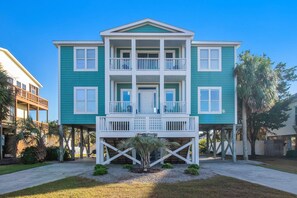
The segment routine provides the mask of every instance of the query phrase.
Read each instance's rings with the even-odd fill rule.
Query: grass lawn
[[[289,159],[282,157],[257,157],[257,159],[255,160],[265,163],[265,165],[258,165],[267,168],[269,168],[277,170],[286,172],[291,173],[297,174],[297,160]]]
[[[0,175],[7,174],[15,172],[24,170],[33,168],[43,166],[49,164],[47,163],[38,163],[34,164],[20,164],[4,165],[0,165]]]
[[[296,197],[290,194],[276,190],[227,177],[217,176],[210,179],[204,180],[198,180],[187,182],[182,182],[174,184],[164,184],[142,183],[133,183],[125,184],[121,183],[111,184],[104,184],[88,179],[77,177],[70,177],[65,179],[34,187],[1,196],[0,197],[41,197],[45,198],[60,197],[132,197],[184,197],[182,198],[189,197],[267,197],[271,198],[278,197]]]

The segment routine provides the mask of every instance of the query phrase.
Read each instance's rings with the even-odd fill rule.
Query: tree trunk
[[[242,101],[242,132],[243,148],[243,156],[244,160],[248,160],[248,150],[247,143],[248,145],[247,136],[247,115],[245,103],[246,102]]]
[[[251,144],[251,158],[254,159],[256,158],[255,146],[256,140],[255,141],[252,137],[250,144]]]

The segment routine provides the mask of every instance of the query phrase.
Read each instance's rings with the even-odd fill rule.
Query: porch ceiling
[[[160,46],[160,41],[158,40],[136,40],[136,47],[148,47],[159,48]],[[131,40],[112,40],[111,38],[110,43],[110,45],[117,47],[131,47]],[[165,47],[180,47],[186,44],[184,40],[166,40],[166,38],[164,43]]]

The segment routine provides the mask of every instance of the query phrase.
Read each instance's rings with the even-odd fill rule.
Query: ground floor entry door
[[[155,88],[139,88],[138,93],[138,112],[142,114],[152,114],[157,113],[157,92]]]

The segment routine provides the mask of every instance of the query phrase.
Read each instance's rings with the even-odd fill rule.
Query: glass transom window
[[[97,114],[97,87],[75,87],[74,90],[74,113],[77,114]]]
[[[221,112],[221,102],[222,104],[221,97],[221,87],[198,87],[198,110],[199,114],[220,114]]]
[[[198,48],[198,71],[221,71],[221,48]]]
[[[74,70],[77,71],[97,71],[97,52],[96,48],[75,48],[75,57]]]

